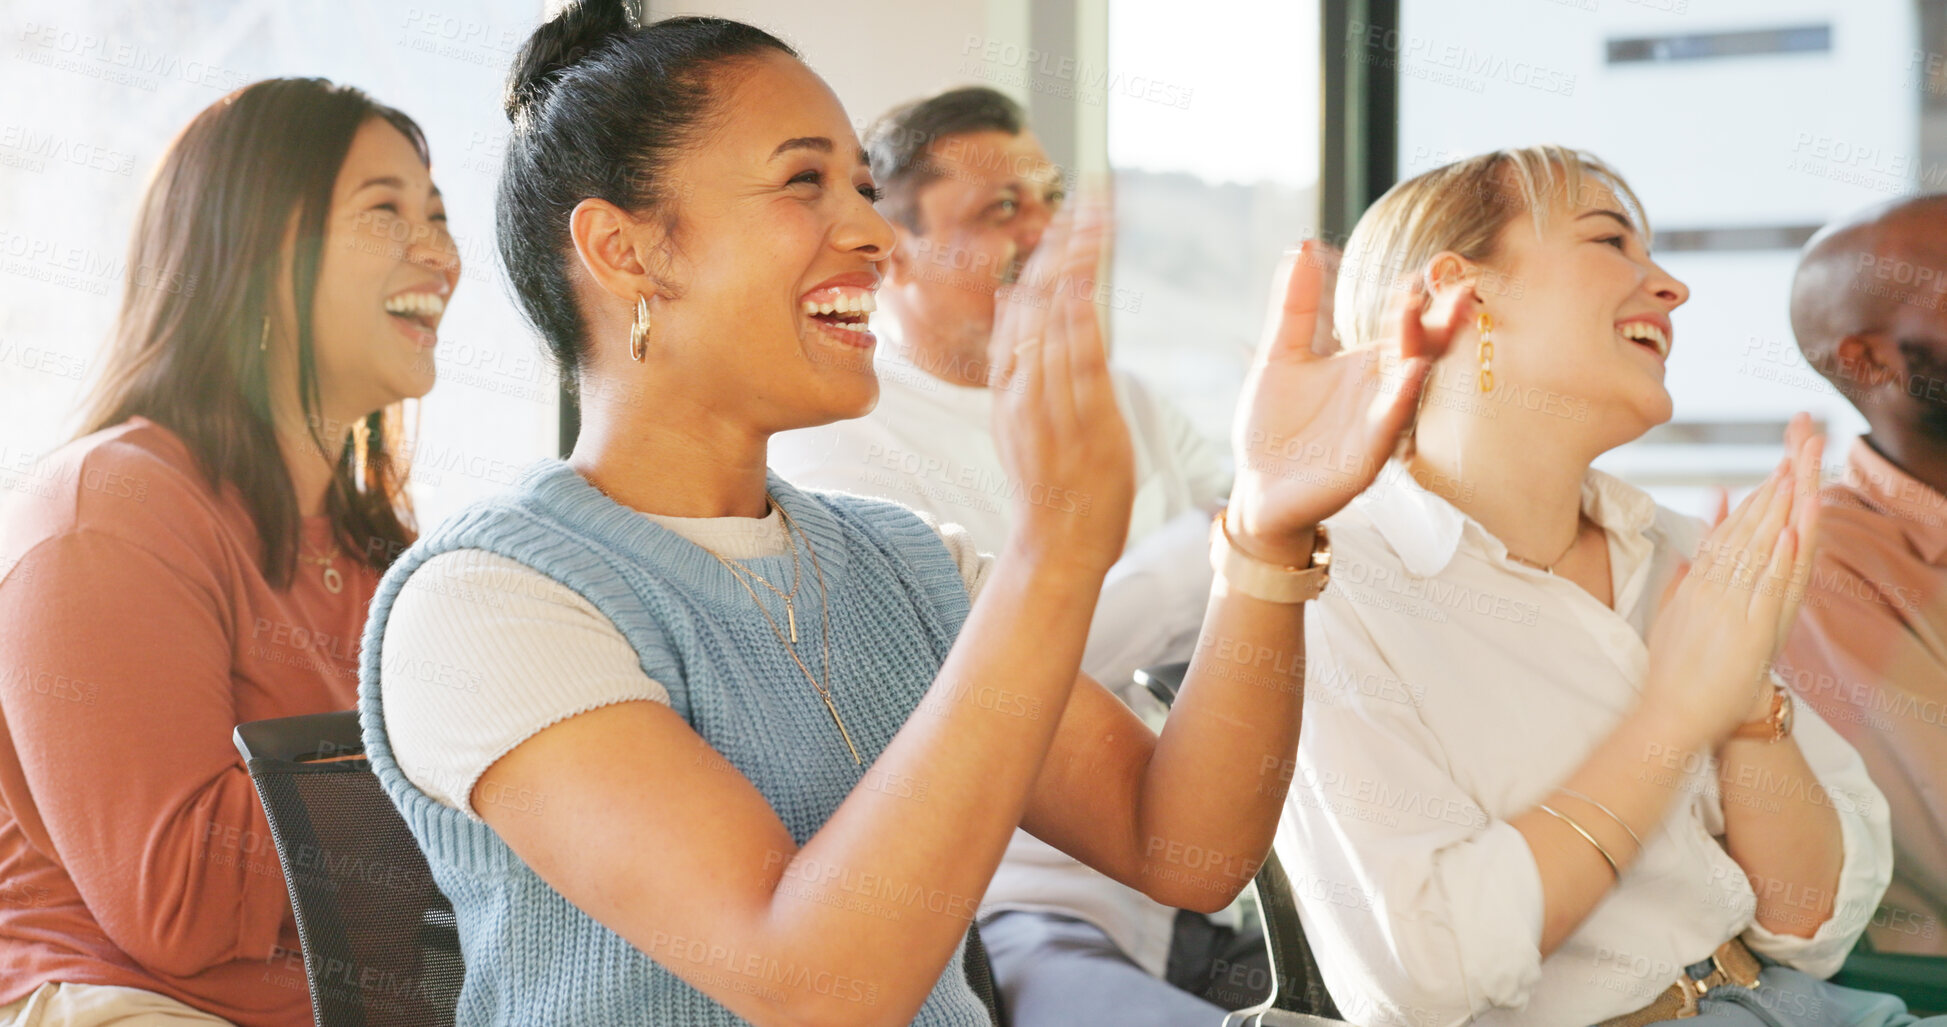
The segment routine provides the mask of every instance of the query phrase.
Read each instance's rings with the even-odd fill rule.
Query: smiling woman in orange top
[[[170,145],[138,211],[122,308],[78,437],[19,478],[0,513],[0,960],[0,1023],[233,1023],[264,1027],[312,1022],[304,977],[290,902],[256,795],[229,737],[238,722],[347,708],[355,701],[357,640],[379,570],[414,537],[395,459],[400,403],[431,389],[436,327],[460,272],[422,134],[410,119],[352,89],[310,78],[257,82],[202,111]]]

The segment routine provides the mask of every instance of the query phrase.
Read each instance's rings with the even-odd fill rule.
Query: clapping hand
[[[1028,261],[1018,282],[997,296],[996,322],[990,345],[991,386],[997,391],[992,423],[999,454],[1010,475],[1018,531],[1045,557],[1073,562],[1102,573],[1121,555],[1128,528],[1134,485],[1133,446],[1113,390],[1102,326],[1093,291],[1101,258],[1108,248],[1110,211],[1106,202],[1082,199],[1058,212]]]
[[[1810,418],[1801,412],[1792,419],[1785,438],[1787,454],[1771,474],[1707,535],[1695,560],[1670,587],[1649,636],[1650,670],[1644,701],[1698,726],[1720,742],[1741,724],[1766,717],[1770,707],[1769,666],[1788,636],[1809,580],[1818,520],[1819,471],[1824,439],[1812,430]]]
[[[1317,346],[1321,313],[1329,299],[1336,255],[1320,244],[1308,242],[1280,266],[1267,328],[1245,383],[1232,434],[1237,478],[1226,516],[1233,543],[1257,558],[1300,567],[1308,561],[1312,529],[1373,483],[1393,451],[1418,402],[1433,361],[1445,352],[1463,313],[1464,291],[1454,290],[1435,305],[1419,287],[1401,295],[1386,319],[1392,333],[1378,345],[1324,355]]]

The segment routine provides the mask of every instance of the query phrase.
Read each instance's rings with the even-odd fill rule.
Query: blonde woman
[[[1547,147],[1483,154],[1399,184],[1370,209],[1351,237],[1336,292],[1337,335],[1384,363],[1380,339],[1394,319],[1458,312],[1461,329],[1434,368],[1415,423],[1377,486],[1331,522],[1335,583],[1307,620],[1306,723],[1279,845],[1295,879],[1305,923],[1338,1006],[1358,1024],[1647,1024],[1694,1017],[1707,1024],[1912,1024],[1899,1000],[1827,985],[1889,882],[1888,816],[1856,753],[1771,678],[1768,666],[1795,612],[1815,526],[1820,440],[1802,414],[1793,420],[1779,467],[1715,530],[1667,510],[1590,462],[1672,416],[1665,362],[1678,354],[1671,317],[1690,291],[1651,259],[1651,235],[1636,197],[1615,172],[1587,153]]]

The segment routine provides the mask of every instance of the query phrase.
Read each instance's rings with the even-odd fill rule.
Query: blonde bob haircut
[[[1625,207],[1622,211],[1648,246],[1649,236],[1640,201],[1619,174],[1592,154],[1554,144],[1494,151],[1448,164],[1394,185],[1366,211],[1350,235],[1341,262],[1335,295],[1334,329],[1344,350],[1370,347],[1386,337],[1388,312],[1397,298],[1425,281],[1433,257],[1448,250],[1486,268],[1483,294],[1516,293],[1518,283],[1493,268],[1500,231],[1518,215],[1528,213],[1538,236],[1560,197],[1570,209],[1593,205],[1598,188],[1606,187]]]

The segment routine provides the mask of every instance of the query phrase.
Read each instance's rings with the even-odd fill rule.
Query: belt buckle
[[[1685,980],[1681,982],[1686,1007],[1693,1006],[1713,989],[1726,984],[1735,984],[1746,989],[1756,987],[1756,980],[1748,984],[1737,976],[1724,963],[1719,954],[1714,952],[1706,959],[1687,967],[1684,974]],[[1708,963],[1709,971],[1702,974],[1698,973]]]
[[[1627,1018],[1618,1018],[1617,1022],[1635,1022],[1634,1018],[1651,1013],[1659,1003],[1670,1002],[1670,992],[1675,991],[1676,1012],[1662,1014],[1658,1019],[1686,1019],[1701,1015],[1700,1001],[1714,988],[1727,984],[1734,984],[1746,988],[1755,988],[1758,980],[1753,973],[1751,983],[1747,983],[1719,956],[1731,946],[1728,942],[1726,948],[1684,968],[1678,979],[1655,1002]]]
[[[1701,999],[1712,989],[1727,983],[1735,983],[1731,975],[1713,955],[1709,961],[1712,966],[1711,972],[1702,977],[1689,977],[1689,985],[1696,998]]]

